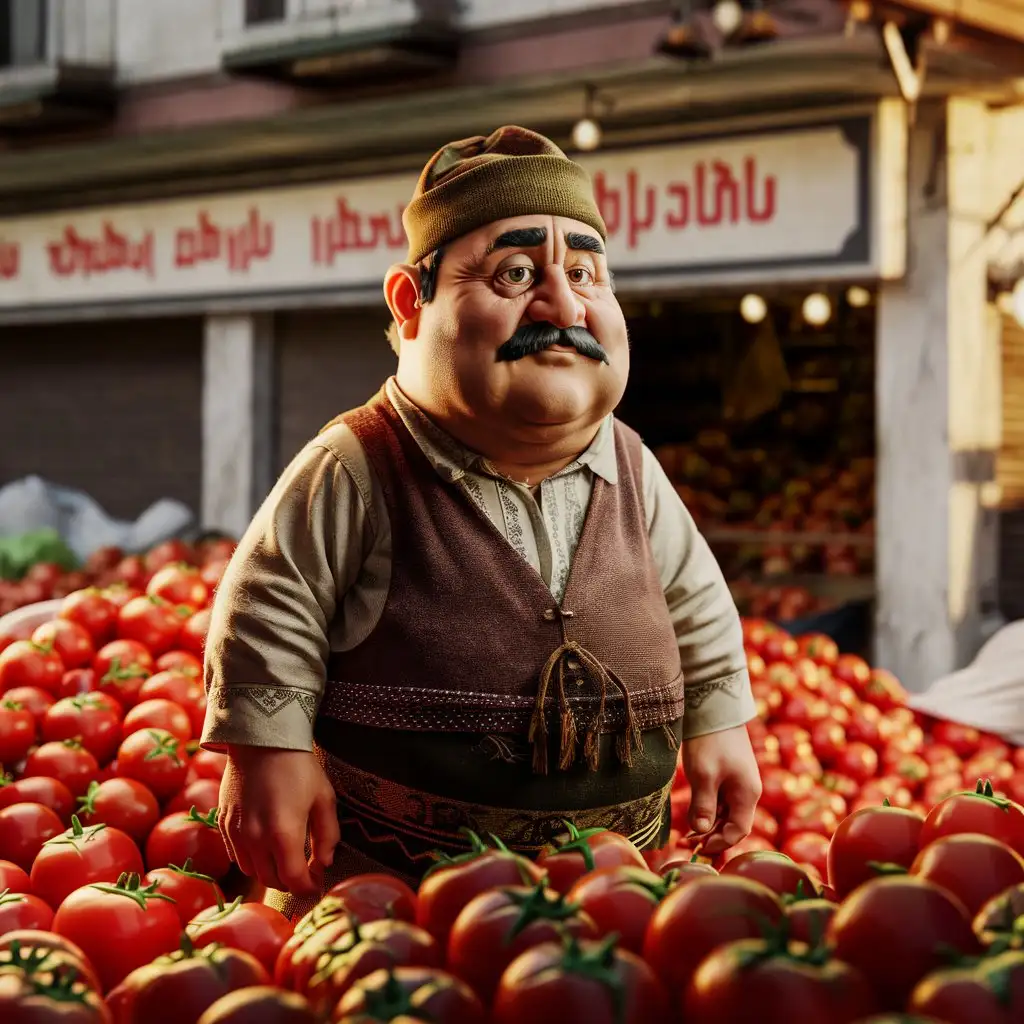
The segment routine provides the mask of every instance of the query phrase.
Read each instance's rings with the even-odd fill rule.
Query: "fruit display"
[[[92,587],[104,588],[121,587],[123,592],[143,590],[152,574],[164,566],[181,563],[200,568],[203,584],[208,588],[216,585],[234,548],[234,542],[225,538],[214,538],[192,545],[176,539],[166,541],[141,554],[128,554],[115,546],[96,549],[80,566],[74,564],[74,557],[51,531],[40,531],[17,540],[8,553],[0,549],[0,616],[22,607],[54,598],[62,598],[76,591]]]
[[[745,619],[744,634],[758,714],[749,727],[765,790],[751,835],[723,855],[707,858],[687,822],[691,791],[680,765],[671,795],[673,831],[664,849],[641,852],[623,835],[571,826],[532,860],[466,828],[467,853],[438,860],[415,890],[387,875],[358,875],[337,884],[297,922],[233,889],[232,867],[217,826],[217,800],[225,758],[196,746],[206,708],[200,669],[212,584],[201,553],[181,548],[153,559],[135,588],[123,581],[69,593],[56,616],[0,651],[0,925],[0,1019],[15,1024],[240,1024],[267,1021],[301,1024],[553,1024],[575,1019],[601,1024],[882,1023],[902,1011],[931,1024],[1011,1024],[1024,1016],[1024,752],[967,727],[922,719],[907,709],[899,681],[817,635],[794,637],[763,620]]]

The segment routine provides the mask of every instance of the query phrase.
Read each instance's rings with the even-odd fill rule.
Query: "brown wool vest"
[[[641,441],[636,433],[616,420],[613,435],[620,480],[615,486],[597,477],[561,608],[538,573],[520,556],[459,485],[441,480],[382,390],[371,402],[340,417],[356,434],[381,485],[392,530],[393,564],[389,591],[380,621],[369,637],[352,651],[331,653],[327,668],[328,682],[319,715],[340,725],[418,732],[530,736],[535,772],[547,773],[549,736],[561,769],[581,759],[596,769],[601,734],[615,733],[619,760],[628,765],[642,733],[679,722],[684,698],[678,644],[650,547],[643,504]]]

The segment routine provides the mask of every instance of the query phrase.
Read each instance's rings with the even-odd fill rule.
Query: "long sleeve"
[[[650,542],[678,640],[686,693],[683,739],[732,728],[750,721],[756,714],[743,647],[740,617],[716,559],[653,453],[643,447],[644,497]]]
[[[207,643],[205,675],[209,706],[202,742],[208,749],[223,749],[227,743],[311,751],[314,721],[323,693],[332,628],[341,600],[357,578],[373,541],[374,528],[365,498],[333,448],[313,441],[303,449],[279,479],[243,536],[220,585],[214,603]]]

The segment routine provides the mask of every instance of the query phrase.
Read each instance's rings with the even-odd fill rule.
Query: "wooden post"
[[[271,315],[227,315],[207,317],[204,337],[202,523],[205,529],[220,529],[238,537],[247,526],[256,508],[272,487],[274,470],[273,443],[273,398],[274,354],[273,323]]]
[[[981,642],[986,602],[994,598],[995,521],[982,499],[983,486],[993,480],[1000,433],[999,412],[1000,378],[999,344],[987,298],[985,224],[991,199],[987,185],[989,113],[980,102],[956,98],[937,104],[922,105],[910,139],[908,205],[909,261],[905,280],[883,285],[879,296],[877,351],[877,421],[878,433],[876,662],[896,673],[911,690],[919,690],[973,658]]]

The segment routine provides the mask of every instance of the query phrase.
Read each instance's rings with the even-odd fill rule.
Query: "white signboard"
[[[407,247],[400,216],[416,182],[412,173],[313,185],[0,220],[0,311],[126,301],[179,300],[377,287],[390,263],[403,259]],[[886,276],[877,182],[880,162],[876,114],[828,124],[594,154],[580,160],[591,173],[608,230],[609,263],[620,279],[680,274],[725,277],[747,269],[770,277],[772,268],[802,268],[817,280],[842,275]]]

